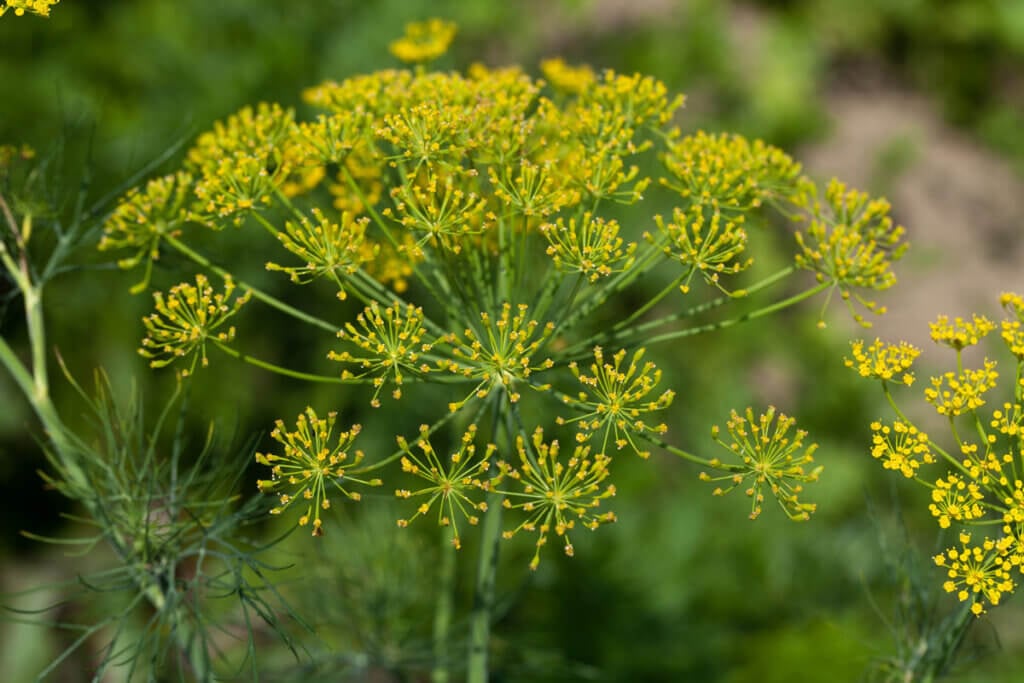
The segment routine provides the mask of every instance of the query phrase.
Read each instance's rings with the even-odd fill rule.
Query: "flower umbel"
[[[340,222],[333,222],[315,207],[312,211],[314,222],[303,216],[299,223],[287,222],[285,231],[276,233],[278,238],[286,249],[305,260],[305,265],[288,267],[272,263],[266,263],[267,270],[287,272],[294,283],[303,284],[320,277],[328,277],[338,286],[338,298],[344,300],[347,296],[344,282],[346,278],[356,272],[362,263],[372,258],[374,252],[363,249],[367,219],[354,219],[348,211],[342,214]]]
[[[910,370],[914,361],[920,355],[920,350],[908,343],[887,344],[878,339],[868,346],[861,340],[851,342],[853,359],[844,358],[844,362],[847,367],[855,368],[862,377],[886,381],[898,381],[908,386],[914,382],[914,375]]]
[[[15,16],[23,16],[27,11],[44,17],[48,17],[52,6],[58,4],[60,0],[7,0],[4,2],[0,2],[0,16],[2,16],[8,11],[13,9]]]
[[[971,610],[976,615],[984,614],[984,601],[993,606],[998,605],[1003,595],[1013,592],[1015,585],[1010,576],[1012,567],[1006,555],[1009,548],[1008,536],[998,542],[986,537],[980,546],[970,546],[971,536],[967,533],[961,533],[959,539],[961,544],[960,548],[950,548],[943,554],[935,555],[934,560],[938,566],[946,568],[948,579],[943,585],[944,589],[950,593],[956,592],[960,602],[972,600]]]
[[[182,283],[172,287],[166,295],[160,292],[154,292],[155,312],[142,319],[148,333],[141,343],[140,354],[151,359],[150,367],[163,367],[182,357],[193,355],[188,369],[182,371],[182,375],[188,375],[194,370],[197,360],[201,359],[201,366],[207,366],[206,344],[209,340],[217,344],[226,344],[234,338],[236,329],[232,326],[226,330],[218,331],[252,296],[247,292],[231,301],[236,286],[230,278],[225,278],[225,288],[223,293],[215,293],[206,276],[197,274],[194,286],[188,283]]]
[[[936,461],[931,451],[927,434],[921,432],[913,425],[897,419],[891,428],[876,421],[871,426],[873,432],[871,453],[874,458],[881,459],[884,469],[899,470],[906,478],[913,478],[922,463],[930,464]]]
[[[675,391],[666,390],[657,396],[650,396],[661,379],[661,371],[650,361],[640,365],[646,349],[638,349],[631,358],[628,367],[623,367],[627,352],[624,348],[617,352],[610,361],[606,361],[601,347],[594,347],[595,362],[590,366],[590,375],[583,374],[575,362],[569,364],[570,369],[576,377],[591,392],[581,391],[576,397],[562,396],[565,403],[582,411],[582,415],[570,419],[558,418],[558,424],[577,423],[580,429],[576,440],[583,442],[601,433],[600,454],[606,454],[610,441],[620,450],[628,445],[643,458],[650,456],[650,451],[638,447],[634,439],[635,435],[650,434],[663,434],[668,430],[665,424],[649,425],[644,418],[645,414],[667,408],[675,397]]]
[[[429,365],[419,360],[422,354],[431,350],[433,342],[422,342],[424,332],[423,325],[424,317],[422,309],[408,304],[403,308],[398,302],[382,310],[375,301],[356,317],[361,330],[350,323],[345,323],[345,329],[338,332],[338,337],[350,341],[369,355],[356,357],[347,351],[329,353],[327,358],[340,362],[358,364],[365,372],[357,376],[348,370],[342,372],[343,379],[373,375],[375,391],[371,403],[375,408],[380,406],[379,393],[389,379],[395,386],[391,396],[396,399],[401,398],[401,389],[404,379],[403,370],[417,375],[425,374],[432,369]]]
[[[518,467],[503,461],[498,461],[499,475],[491,484],[500,492],[507,496],[503,503],[506,508],[521,510],[527,514],[527,519],[514,528],[504,532],[504,538],[510,538],[521,531],[538,534],[535,553],[530,563],[530,569],[536,569],[540,560],[540,550],[546,544],[550,531],[564,539],[565,554],[571,556],[575,553],[568,533],[578,522],[592,531],[602,524],[617,520],[613,512],[596,512],[603,500],[616,495],[615,485],[603,485],[604,480],[609,476],[608,465],[612,459],[602,454],[590,455],[591,447],[577,445],[568,459],[563,462],[559,458],[559,443],[557,439],[548,443],[544,441],[543,429],[537,427],[528,445],[520,435],[515,442],[520,461]],[[519,487],[515,490],[506,490],[500,487],[505,480],[515,481]]]
[[[134,187],[121,199],[104,226],[104,233],[99,244],[99,250],[130,248],[137,250],[133,256],[119,260],[117,265],[128,270],[145,260],[146,266],[143,280],[131,289],[132,293],[139,293],[148,287],[153,262],[159,258],[161,241],[167,236],[174,237],[180,236],[182,225],[188,217],[189,206],[194,199],[192,192],[192,176],[184,171],[149,181],[143,190]]]
[[[727,481],[731,484],[726,488],[715,488],[714,495],[724,495],[748,480],[750,485],[743,492],[752,499],[750,518],[754,519],[761,514],[765,484],[791,520],[807,520],[817,505],[799,502],[799,495],[803,490],[803,484],[817,480],[823,468],[819,466],[812,468],[813,454],[818,444],[802,445],[807,432],[798,429],[791,438],[789,433],[796,420],[780,413],[776,419],[775,407],[771,407],[756,420],[749,406],[744,417],[733,411],[725,426],[734,441],[727,443],[719,437],[719,427],[712,427],[712,438],[719,444],[741,457],[742,465],[723,464],[716,458],[711,461],[711,465],[728,473],[717,476],[702,473],[700,478],[705,481]]]
[[[480,521],[477,513],[487,512],[487,503],[477,498],[489,487],[486,477],[490,464],[490,459],[497,446],[489,443],[479,458],[474,440],[478,428],[472,424],[463,435],[459,449],[443,460],[434,449],[429,440],[429,427],[423,424],[414,450],[403,437],[398,437],[398,444],[404,453],[401,462],[403,472],[425,480],[428,486],[414,490],[396,489],[396,496],[403,499],[426,497],[411,517],[398,520],[398,526],[405,527],[420,515],[426,515],[434,504],[438,503],[438,525],[451,526],[453,532],[452,543],[457,548],[461,547],[457,519],[461,517],[471,525],[475,525]]]
[[[334,432],[337,413],[332,411],[323,419],[319,418],[312,407],[307,407],[306,411],[298,416],[295,431],[287,432],[283,421],[277,420],[270,436],[284,446],[283,454],[256,453],[256,462],[271,467],[271,479],[258,481],[260,492],[271,492],[286,488],[291,490],[278,493],[279,506],[272,509],[271,514],[280,514],[299,498],[308,502],[305,512],[299,519],[299,526],[307,526],[312,520],[312,536],[323,535],[321,512],[330,508],[330,500],[327,495],[327,483],[331,484],[347,498],[354,501],[360,500],[362,494],[347,489],[343,483],[352,482],[372,486],[381,485],[380,479],[365,480],[352,477],[347,470],[358,466],[365,456],[361,450],[349,451],[361,430],[360,424],[353,425],[348,431]]]
[[[446,53],[457,31],[455,24],[435,17],[423,22],[411,22],[406,24],[404,36],[390,43],[389,49],[393,55],[404,62],[413,63],[420,63],[432,61]]]

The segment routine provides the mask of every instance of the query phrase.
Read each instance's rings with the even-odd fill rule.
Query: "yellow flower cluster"
[[[601,347],[594,347],[595,362],[590,365],[590,375],[583,374],[575,362],[568,364],[572,374],[590,391],[581,391],[574,397],[564,395],[562,401],[583,414],[570,418],[558,418],[558,424],[575,424],[580,428],[576,440],[582,443],[600,434],[599,453],[606,454],[611,443],[619,450],[628,445],[635,453],[644,458],[649,457],[650,451],[639,447],[634,437],[643,434],[663,434],[667,432],[666,424],[649,425],[644,419],[645,415],[669,407],[675,396],[675,391],[667,390],[656,396],[650,396],[660,382],[662,374],[653,362],[641,363],[646,349],[638,349],[631,357],[628,366],[623,366],[628,352],[622,348],[607,362]]]
[[[973,316],[973,320],[969,322],[957,317],[951,321],[948,316],[940,315],[935,322],[930,324],[931,337],[934,341],[948,346],[958,351],[977,344],[987,335],[995,329],[995,324],[983,316]]]
[[[49,16],[51,7],[59,3],[60,0],[6,0],[0,3],[0,16],[2,16],[7,12],[12,10],[16,16],[22,16],[29,12],[45,17]]]
[[[235,327],[217,332],[251,297],[249,292],[230,301],[236,286],[230,278],[225,279],[224,293],[215,293],[206,276],[200,274],[195,277],[195,285],[182,283],[172,287],[166,295],[160,292],[154,292],[155,312],[142,319],[148,333],[141,343],[140,354],[151,359],[150,367],[162,367],[190,354],[192,358],[189,368],[181,372],[185,377],[194,370],[198,359],[204,367],[208,365],[206,345],[209,340],[221,345],[231,342],[235,335]]]
[[[871,453],[874,458],[881,460],[885,469],[898,470],[907,478],[913,478],[922,463],[930,464],[936,461],[931,451],[927,434],[919,431],[916,427],[901,420],[896,420],[891,428],[876,421],[870,426],[873,432]]]
[[[392,54],[403,62],[412,63],[419,63],[432,61],[446,53],[456,33],[456,27],[454,23],[433,18],[423,22],[410,22],[405,26],[405,36],[392,42],[389,47]]]
[[[144,189],[134,188],[121,198],[108,220],[99,244],[99,250],[130,248],[136,249],[135,255],[119,260],[119,267],[130,268],[142,262],[146,264],[143,280],[132,289],[133,294],[148,288],[153,262],[159,258],[161,243],[166,236],[178,237],[187,218],[188,208],[193,200],[193,180],[190,174],[183,172],[148,181]]]
[[[589,446],[576,445],[571,456],[564,460],[560,458],[559,440],[545,441],[543,430],[538,426],[528,444],[520,435],[515,442],[520,463],[513,465],[504,461],[498,461],[499,474],[490,485],[506,496],[503,505],[508,509],[522,510],[527,518],[515,527],[503,533],[505,538],[510,538],[522,531],[537,534],[536,549],[529,566],[535,570],[539,564],[540,552],[552,530],[563,542],[566,555],[572,556],[575,550],[568,533],[579,523],[592,531],[602,524],[616,521],[614,512],[598,512],[603,500],[615,495],[616,488],[603,482],[609,475],[608,466],[612,458],[602,454],[591,455]],[[519,489],[502,488],[507,481],[518,484]]]
[[[945,553],[935,556],[934,561],[938,566],[946,568],[948,579],[943,585],[945,591],[951,593],[956,592],[960,601],[973,600],[971,608],[975,615],[980,615],[985,612],[983,600],[994,606],[999,604],[1002,596],[1013,592],[1015,585],[1011,578],[1013,565],[1007,557],[1009,537],[996,541],[986,538],[980,546],[970,546],[971,538],[970,534],[962,533],[959,538],[961,546],[948,549]]]
[[[361,430],[361,425],[353,425],[349,430],[335,433],[336,413],[331,411],[326,418],[319,418],[311,406],[298,416],[295,431],[285,431],[285,424],[278,419],[270,436],[284,447],[282,454],[256,453],[256,462],[271,468],[272,479],[257,482],[261,491],[268,492],[289,488],[287,492],[278,493],[279,505],[271,510],[271,514],[279,514],[300,498],[307,502],[306,510],[299,520],[299,526],[308,526],[312,521],[312,536],[323,535],[321,512],[330,508],[330,500],[327,494],[327,484],[331,485],[352,501],[359,501],[362,495],[345,487],[348,481],[370,486],[380,486],[380,479],[367,480],[353,477],[349,470],[358,466],[366,455],[361,451],[350,451]]]
[[[379,395],[382,388],[390,380],[395,387],[391,395],[397,400],[402,396],[401,387],[404,381],[403,371],[417,375],[425,374],[431,370],[430,365],[420,361],[421,355],[431,350],[433,342],[424,342],[423,309],[407,304],[404,308],[398,303],[382,309],[375,301],[355,318],[361,330],[351,323],[346,323],[344,329],[338,332],[338,337],[347,340],[366,352],[367,356],[355,356],[347,351],[329,353],[328,358],[340,362],[357,364],[365,371],[358,376],[348,370],[342,371],[342,380],[373,375],[375,391],[371,401],[373,407],[380,407]]]
[[[596,79],[594,72],[588,65],[570,66],[561,58],[544,59],[540,64],[541,72],[551,85],[558,90],[568,93],[577,95],[581,93],[594,83]]]
[[[616,272],[627,271],[634,261],[635,243],[624,244],[624,240],[619,235],[620,226],[615,219],[606,220],[586,212],[578,222],[574,217],[567,220],[560,218],[554,223],[543,223],[539,229],[549,243],[546,252],[558,270],[569,273],[579,273],[593,283]]]
[[[920,350],[904,341],[894,345],[884,343],[878,338],[866,348],[864,342],[860,340],[851,342],[853,359],[845,358],[844,362],[847,367],[855,367],[862,377],[888,381],[898,381],[908,386],[914,382],[914,375],[910,370],[914,361],[920,355]]]
[[[671,144],[663,161],[671,177],[661,179],[662,184],[673,189],[696,205],[714,212],[726,212],[734,222],[743,222],[742,213],[762,205],[765,201],[787,199],[795,194],[801,180],[801,166],[781,150],[760,141],[751,142],[737,134],[710,134],[700,131]]]
[[[338,298],[344,300],[347,296],[344,282],[347,277],[354,274],[363,263],[374,256],[373,252],[364,249],[367,218],[356,219],[348,212],[342,214],[340,222],[333,222],[317,208],[312,208],[313,221],[303,215],[298,223],[287,221],[285,231],[276,234],[283,247],[305,261],[304,265],[288,267],[272,263],[266,263],[267,270],[289,273],[292,282],[303,284],[321,277],[329,277],[338,287]]]
[[[739,260],[747,245],[747,232],[737,222],[726,219],[720,211],[713,211],[709,216],[697,205],[686,210],[675,208],[672,222],[666,224],[661,216],[655,216],[656,225],[669,242],[661,247],[665,255],[688,267],[689,273],[681,289],[686,294],[689,290],[689,282],[693,274],[698,273],[709,283],[722,288],[718,278],[723,274],[734,275],[750,266],[753,260],[749,258]],[[654,241],[649,234],[648,241]]]
[[[996,386],[998,375],[995,361],[985,360],[983,369],[966,369],[961,373],[947,372],[940,376],[931,378],[932,387],[925,389],[925,397],[928,402],[934,405],[939,415],[956,416],[975,410],[985,404],[984,394]]]
[[[905,229],[895,225],[889,215],[890,205],[883,199],[872,199],[865,193],[850,189],[838,181],[832,181],[827,188],[824,201],[817,199],[815,187],[809,186],[794,202],[810,214],[810,223],[806,230],[795,233],[800,250],[795,260],[798,267],[815,272],[820,282],[827,283],[838,289],[858,322],[870,326],[852,307],[852,298],[871,313],[883,313],[885,308],[853,291],[859,289],[885,290],[895,284],[896,278],[891,269],[893,262],[901,258],[908,245],[903,241]]]
[[[816,504],[801,502],[800,495],[803,491],[803,484],[817,481],[823,468],[813,465],[817,443],[804,447],[805,430],[798,430],[791,435],[796,420],[781,413],[777,415],[774,406],[755,418],[752,408],[748,407],[744,416],[733,411],[725,426],[733,441],[727,442],[720,437],[720,429],[716,425],[712,430],[712,438],[718,443],[740,457],[741,463],[726,465],[716,458],[709,464],[725,473],[713,476],[705,472],[700,477],[702,481],[728,483],[727,487],[717,487],[713,495],[725,495],[746,482],[744,492],[751,500],[751,519],[758,517],[762,511],[766,488],[791,520],[807,520],[816,509]]]
[[[552,322],[544,325],[527,317],[528,306],[524,304],[517,305],[515,314],[511,305],[507,302],[502,305],[500,314],[496,319],[487,311],[480,313],[479,328],[467,327],[461,335],[451,334],[447,341],[454,360],[440,363],[442,367],[464,377],[478,379],[479,383],[467,399],[449,406],[453,412],[462,406],[470,397],[485,398],[494,388],[503,387],[512,403],[518,402],[521,396],[515,387],[519,382],[527,380],[533,372],[553,367],[554,363],[549,357],[535,363],[532,356],[540,349],[555,328]]]
[[[398,437],[398,444],[404,454],[401,460],[402,471],[427,482],[427,486],[415,490],[403,489],[396,490],[396,496],[402,499],[425,498],[410,518],[397,520],[400,527],[405,527],[416,518],[427,514],[434,504],[438,503],[438,523],[442,526],[451,526],[453,531],[452,543],[457,548],[462,547],[456,519],[461,517],[471,525],[477,525],[480,517],[475,513],[487,511],[487,502],[478,499],[480,494],[489,488],[487,477],[490,466],[490,460],[497,446],[489,443],[481,456],[477,456],[475,441],[477,426],[472,424],[463,435],[459,449],[446,458],[441,458],[430,443],[428,426],[423,425],[416,443],[418,454],[403,437]]]
[[[979,545],[971,545],[969,533],[961,533],[961,545],[935,557],[936,563],[947,570],[946,592],[956,593],[960,601],[970,601],[973,614],[983,614],[986,605],[995,605],[1016,587],[1011,575],[1013,568],[1024,570],[1024,430],[1024,390],[1019,379],[1024,371],[1024,358],[1017,353],[1016,338],[1024,301],[1018,294],[1006,293],[999,299],[1010,318],[1001,321],[1004,342],[1016,360],[1015,378],[1008,388],[1012,399],[1003,401],[987,416],[982,414],[989,393],[997,387],[996,361],[985,359],[980,369],[963,368],[963,349],[977,344],[1001,325],[977,314],[968,319],[941,316],[930,326],[933,342],[952,349],[956,356],[956,369],[934,376],[923,393],[926,401],[949,420],[956,451],[948,451],[906,420],[902,413],[891,427],[875,421],[871,453],[888,469],[895,470],[931,489],[930,512],[942,529],[956,525],[998,525],[1003,535],[986,539]],[[896,406],[886,381],[908,371],[918,351],[907,345],[887,346],[877,341],[865,351],[861,342],[855,343],[854,359],[846,362],[863,376],[883,381],[883,389]],[[947,471],[925,477],[923,465],[945,465]]]

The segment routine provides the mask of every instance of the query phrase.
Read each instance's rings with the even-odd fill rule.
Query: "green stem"
[[[500,541],[502,537],[502,514],[505,495],[491,489],[486,496],[487,507],[481,532],[474,597],[469,623],[470,637],[467,665],[467,683],[488,683],[490,630],[494,604],[495,585]],[[497,444],[499,429],[504,429],[507,450],[511,450],[514,439],[514,431],[508,421],[509,414],[503,414],[511,404],[502,396],[493,401],[494,419],[494,432],[492,436]],[[492,475],[495,468],[492,463]]]
[[[224,278],[232,278],[240,288],[251,293],[253,297],[276,309],[304,322],[336,334],[339,327],[295,308],[243,281],[235,279],[228,271],[215,265],[208,259],[190,248],[182,242],[172,236],[165,236],[165,242],[198,264]]]
[[[819,293],[830,287],[831,283],[826,282],[803,292],[762,308],[734,318],[691,328],[687,328],[642,339],[643,343],[652,345],[658,343],[668,341],[727,328],[771,314],[792,306]],[[629,336],[636,336],[635,330],[632,335],[611,339],[621,345],[628,345],[634,341]]]
[[[431,674],[431,683],[450,683],[450,658],[449,647],[453,608],[453,596],[456,566],[456,549],[454,543],[454,528],[450,525],[442,527],[440,554],[439,581],[434,619],[433,640],[434,665]]]
[[[488,683],[488,661],[491,620],[493,610],[498,554],[498,545],[500,541],[502,528],[501,523],[504,495],[493,491],[487,494],[488,509],[484,516],[477,570],[477,575],[472,612],[470,616],[470,640],[468,658],[467,683]]]

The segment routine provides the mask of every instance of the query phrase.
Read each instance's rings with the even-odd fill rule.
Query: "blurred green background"
[[[300,91],[311,84],[396,65],[385,47],[407,21],[439,15],[456,21],[461,30],[443,68],[519,63],[533,73],[544,56],[652,75],[688,96],[682,129],[733,130],[786,147],[820,178],[836,174],[853,185],[890,196],[914,243],[877,334],[924,343],[933,313],[993,313],[1000,289],[1024,287],[1019,268],[1024,135],[1024,2],[1017,0],[765,0],[758,2],[579,0],[317,1],[284,3],[259,0],[62,0],[50,19],[3,17],[0,26],[0,142],[64,148],[72,187],[86,164],[94,197],[110,191],[145,163],[248,103],[274,101],[301,109]],[[813,494],[820,510],[810,523],[794,525],[770,507],[757,522],[747,521],[745,499],[713,499],[693,469],[665,457],[627,462],[617,473],[619,523],[578,541],[574,560],[548,555],[536,574],[523,578],[526,544],[507,546],[500,588],[508,606],[496,628],[497,680],[722,681],[862,681],[873,662],[895,655],[908,628],[896,616],[916,585],[931,588],[931,617],[954,609],[928,556],[944,545],[925,514],[922,493],[885,473],[867,454],[870,420],[889,415],[876,389],[841,366],[847,338],[866,334],[837,322],[823,332],[815,327],[816,308],[653,353],[679,395],[667,420],[672,440],[693,451],[710,452],[709,426],[727,418],[729,408],[774,403],[812,433],[826,471]],[[430,620],[418,611],[430,589],[430,552],[416,536],[397,537],[385,505],[368,506],[348,533],[315,552],[303,534],[289,540],[286,552],[344,576],[339,588],[317,604],[337,646],[401,661]],[[150,298],[126,293],[137,274],[117,272],[90,254],[88,270],[68,274],[49,294],[50,335],[80,379],[102,364],[122,388],[134,381],[155,397],[169,385],[168,373],[154,375],[134,353]],[[62,533],[65,501],[44,489],[36,471],[43,465],[32,415],[4,376],[0,381],[0,487],[7,512],[0,524],[0,577],[7,592],[75,574],[79,562],[20,536],[18,532]],[[349,421],[370,421],[363,398],[292,386],[219,360],[196,380],[192,404],[197,428],[211,418],[244,437],[311,404],[337,407]],[[951,681],[1008,681],[1024,678],[1023,612],[1016,598],[978,622]],[[54,653],[58,637],[3,624],[0,628],[0,681],[29,680]],[[261,341],[268,358],[322,357],[323,350],[281,328]],[[5,338],[23,339],[16,306],[0,321]],[[404,400],[408,425],[428,421],[426,408]],[[172,261],[154,277],[160,288],[181,278]],[[56,398],[67,416],[78,411],[69,393]],[[382,631],[376,640],[356,637],[368,623]],[[465,553],[461,576],[469,577],[474,556]],[[338,680],[328,669],[305,680]]]

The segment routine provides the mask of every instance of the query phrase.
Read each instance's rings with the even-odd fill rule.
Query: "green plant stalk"
[[[470,638],[467,665],[467,683],[488,683],[488,648],[490,637],[491,616],[493,608],[499,544],[502,530],[501,526],[503,494],[491,491],[487,497],[488,508],[484,516],[477,567],[477,576],[472,611],[470,617]]]
[[[431,683],[450,683],[450,637],[453,609],[453,596],[456,566],[456,549],[454,545],[454,528],[450,525],[442,528],[440,554],[439,581],[433,628],[433,645],[434,663],[431,675]]]
[[[26,255],[20,234],[14,231],[22,248],[20,267],[15,266],[6,247],[0,248],[0,259],[10,273],[23,297],[32,363],[31,374],[4,339],[0,337],[0,360],[11,374],[25,395],[51,441],[55,453],[65,470],[62,474],[77,487],[88,490],[89,483],[75,456],[75,449],[65,433],[65,428],[51,400],[46,358],[46,336],[42,309],[43,295],[42,285],[34,285],[30,279]],[[178,605],[172,616],[176,638],[182,651],[186,653],[193,674],[198,681],[210,680],[206,657],[191,646],[193,634],[187,620],[187,608]],[[166,604],[166,596],[157,583],[140,581],[140,586],[155,610],[162,610]],[[99,513],[89,501],[82,500],[93,517],[100,518]],[[124,539],[114,531],[113,543],[120,548],[125,546]],[[15,231],[15,224],[10,222],[10,213],[6,211],[11,229]]]

